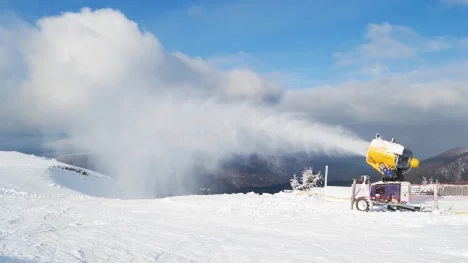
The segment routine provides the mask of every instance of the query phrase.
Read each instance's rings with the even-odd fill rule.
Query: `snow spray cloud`
[[[44,18],[38,21],[38,27],[30,30],[18,46],[27,66],[27,77],[14,93],[21,101],[26,113],[23,117],[46,130],[52,129],[67,133],[69,144],[76,149],[97,153],[103,157],[101,161],[118,180],[124,190],[132,197],[141,197],[148,193],[154,196],[163,196],[186,193],[196,183],[191,175],[192,165],[201,163],[209,169],[215,169],[220,160],[233,154],[260,153],[266,154],[302,150],[327,154],[364,154],[367,144],[349,132],[315,122],[311,123],[280,112],[264,101],[281,95],[281,87],[263,79],[252,71],[244,70],[219,71],[201,59],[193,59],[179,53],[169,54],[151,34],[141,32],[136,23],[128,20],[122,13],[110,9],[92,10],[84,8],[78,13],[65,13],[59,16]]]

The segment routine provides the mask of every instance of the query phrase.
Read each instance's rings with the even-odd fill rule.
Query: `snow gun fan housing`
[[[367,152],[366,161],[367,163],[382,174],[382,181],[407,181],[403,174],[411,169],[419,166],[419,159],[414,158],[411,150],[400,144],[395,143],[393,138],[392,141],[385,141],[377,134],[375,139],[372,140]]]

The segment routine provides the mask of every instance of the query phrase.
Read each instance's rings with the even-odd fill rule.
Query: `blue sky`
[[[391,73],[409,70],[421,64],[428,65],[465,58],[468,52],[454,48],[448,49],[441,52],[427,52],[409,60],[376,60],[368,63],[376,63],[349,67],[339,67],[333,54],[339,52],[349,53],[364,43],[369,24],[379,24],[388,23],[393,26],[406,26],[421,36],[429,39],[441,36],[458,39],[467,37],[465,28],[468,21],[468,5],[462,4],[463,0],[396,0],[380,1],[370,0],[348,1],[325,1],[300,0],[294,1],[238,0],[153,1],[95,0],[91,1],[79,0],[60,1],[56,0],[22,0],[8,1],[2,0],[0,8],[17,14],[28,21],[34,21],[44,16],[54,15],[64,11],[79,11],[82,7],[99,8],[109,7],[120,10],[129,18],[137,22],[143,30],[151,31],[168,51],[179,51],[193,57],[200,56],[211,61],[221,68],[240,67],[248,67],[262,73],[279,73],[287,82],[289,88],[307,88],[315,85],[336,84],[351,78],[364,79],[373,77],[359,72],[366,68],[380,65]]]

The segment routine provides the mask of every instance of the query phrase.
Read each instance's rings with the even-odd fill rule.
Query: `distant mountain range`
[[[468,148],[454,148],[433,157],[423,160],[418,168],[411,171],[406,174],[405,175],[408,181],[412,183],[420,183],[425,176],[428,179],[437,179],[441,182],[453,182],[468,181]]]
[[[299,178],[305,167],[312,167],[315,172],[319,171],[324,175],[326,164],[329,168],[328,184],[338,186],[350,186],[353,178],[357,178],[362,175],[370,175],[372,181],[380,180],[380,174],[367,164],[364,157],[349,156],[341,157],[333,157],[312,155],[305,153],[295,153],[284,156],[267,156],[255,154],[244,156],[234,156],[223,162],[218,170],[214,172],[209,172],[200,167],[194,168],[194,173],[201,185],[211,189],[211,193],[228,193],[253,191],[274,193],[284,189],[291,189],[289,181],[295,173]],[[455,148],[420,162],[420,167],[405,174],[407,180],[413,183],[421,183],[423,177],[437,179],[441,182],[455,182],[468,180],[468,148]],[[57,160],[72,165],[107,174],[95,160],[96,156],[84,154],[77,154],[58,157]]]
[[[194,167],[194,174],[202,186],[210,188],[212,193],[227,193],[252,191],[265,192],[277,192],[284,189],[291,189],[289,181],[295,173],[299,178],[305,167],[312,167],[315,172],[320,172],[324,176],[326,164],[329,168],[328,179],[329,185],[349,185],[353,177],[358,177],[364,173],[367,174],[372,173],[377,176],[377,172],[370,170],[363,157],[349,156],[351,157],[336,157],[316,156],[305,153],[296,153],[285,156],[267,156],[255,154],[244,156],[236,155],[222,162],[219,169],[214,172],[209,172],[200,167]],[[68,164],[107,174],[106,170],[96,162],[97,156],[86,154],[72,154],[70,155],[56,157],[57,160]]]

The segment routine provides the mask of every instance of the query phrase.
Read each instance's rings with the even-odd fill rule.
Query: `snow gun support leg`
[[[351,204],[351,210],[353,210],[353,208],[355,200],[355,191],[356,183],[356,179],[353,179],[351,194],[350,202]]]
[[[370,198],[370,177],[366,175],[363,175],[359,180],[353,179],[352,191],[351,200],[351,210],[353,210],[354,206],[355,206],[357,210],[362,211],[370,212],[372,209],[373,204]]]

